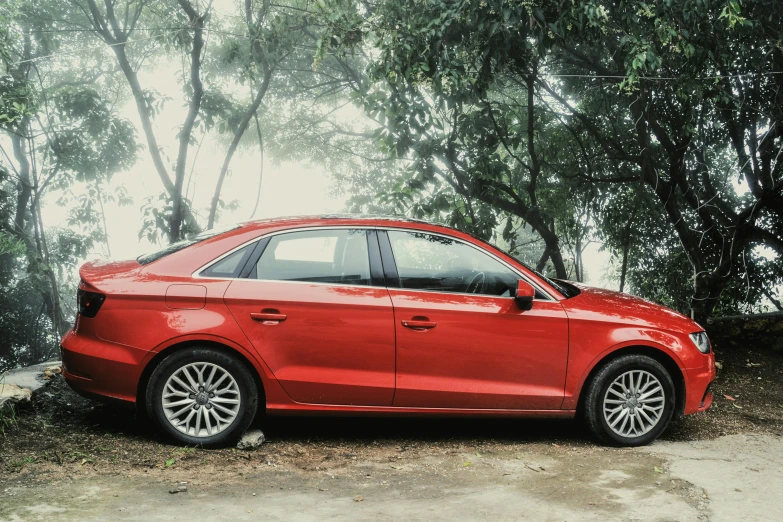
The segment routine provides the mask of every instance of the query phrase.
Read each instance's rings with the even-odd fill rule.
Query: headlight
[[[691,333],[689,336],[692,341],[699,351],[706,354],[710,352],[710,343],[708,338],[707,333],[702,331],[703,332]]]

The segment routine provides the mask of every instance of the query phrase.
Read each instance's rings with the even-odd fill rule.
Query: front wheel
[[[665,368],[653,358],[642,355],[625,355],[612,360],[599,370],[587,387],[584,404],[587,423],[593,434],[602,441],[619,446],[640,446],[652,442],[667,428],[675,409],[675,389],[671,377]]]
[[[208,446],[219,446],[235,441],[243,434],[255,416],[258,400],[258,394],[254,380],[245,365],[235,357],[218,350],[194,347],[180,350],[163,360],[151,375],[147,388],[146,403],[148,414],[165,433],[184,443]]]

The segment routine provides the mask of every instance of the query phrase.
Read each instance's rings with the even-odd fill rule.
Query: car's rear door
[[[343,228],[320,229],[283,232],[262,240],[256,262],[251,259],[243,277],[233,280],[223,298],[234,317],[289,396],[296,402],[318,404],[391,406],[394,393],[395,354],[393,312],[390,297],[384,285],[377,240],[373,230]]]
[[[568,327],[566,314],[558,301],[539,291],[531,310],[524,311],[517,306],[511,292],[521,275],[484,251],[455,239],[439,235],[411,231],[390,230],[378,232],[395,316],[397,359],[395,407],[550,410],[560,408],[563,399],[568,352]]]

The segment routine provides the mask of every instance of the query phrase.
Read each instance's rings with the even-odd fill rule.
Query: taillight
[[[106,297],[104,294],[78,289],[77,296],[78,310],[80,315],[90,318],[94,318],[98,312]]]

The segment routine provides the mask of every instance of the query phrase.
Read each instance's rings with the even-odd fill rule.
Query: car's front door
[[[394,406],[405,407],[548,410],[559,409],[563,399],[568,351],[567,316],[557,301],[542,294],[535,300],[531,310],[521,310],[514,300],[511,289],[516,287],[519,275],[499,260],[474,246],[449,237],[409,231],[390,230],[379,232],[385,269],[392,265],[395,271],[387,278],[395,315],[397,358]]]
[[[289,232],[275,235],[261,244],[263,252],[245,278],[234,279],[223,297],[234,317],[289,396],[295,401],[302,403],[346,405],[391,405],[394,392],[395,347],[392,304],[387,290],[383,285],[377,241],[373,230],[339,228]]]

